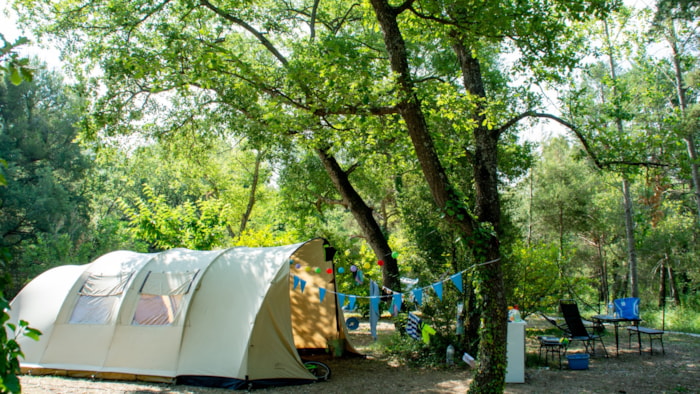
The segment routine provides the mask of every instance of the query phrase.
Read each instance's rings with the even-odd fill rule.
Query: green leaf
[[[19,69],[13,66],[10,70],[10,82],[15,85],[17,85],[21,84],[22,80],[22,76]]]
[[[21,388],[19,379],[14,375],[9,375],[4,377],[0,384],[0,388],[2,392],[17,393],[21,393]]]
[[[41,331],[38,330],[33,328],[27,328],[26,332],[23,334],[27,337],[36,341],[38,341],[40,336],[42,335]]]

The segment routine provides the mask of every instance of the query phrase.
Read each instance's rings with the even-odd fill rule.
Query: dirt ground
[[[590,358],[588,370],[569,370],[564,359],[564,369],[558,369],[558,363],[547,365],[538,356],[538,343],[534,337],[543,326],[541,321],[533,318],[528,323],[526,382],[522,384],[508,383],[505,393],[700,393],[700,337],[682,334],[668,333],[664,335],[665,354],[661,354],[658,344],[654,342],[654,354],[650,356],[647,339],[643,354],[639,354],[633,341],[633,349],[628,349],[626,330],[621,330],[620,350],[619,356],[615,356],[615,342],[613,333],[607,334],[604,340],[611,357],[597,356]],[[350,333],[354,346],[367,356],[363,359],[337,359],[323,360],[333,369],[330,381],[306,385],[256,390],[260,394],[295,393],[451,393],[467,392],[472,376],[472,371],[462,363],[452,367],[424,369],[411,368],[401,365],[400,360],[391,360],[375,350],[365,322],[357,330]],[[63,394],[122,393],[153,394],[230,394],[230,390],[163,384],[150,384],[139,382],[119,382],[40,376],[22,376],[23,393],[36,394],[59,393]],[[379,323],[380,335],[391,335],[394,326],[388,323]],[[582,353],[582,348],[575,346],[569,348],[569,353]]]

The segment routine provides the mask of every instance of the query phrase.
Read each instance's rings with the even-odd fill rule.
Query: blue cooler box
[[[566,356],[569,364],[569,368],[573,370],[584,370],[588,369],[589,365],[589,360],[590,356],[587,354],[572,354]]]

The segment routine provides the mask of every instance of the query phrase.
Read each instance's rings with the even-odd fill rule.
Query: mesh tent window
[[[112,275],[90,274],[82,286],[78,293],[79,295],[69,321],[72,324],[106,324],[115,317],[117,303],[131,277],[132,273],[121,273],[117,275]]]
[[[177,318],[184,296],[190,291],[192,284],[198,273],[198,270],[193,272],[149,272],[146,277],[139,291],[140,295],[132,321],[132,325],[148,325],[152,326],[169,325],[173,324]]]

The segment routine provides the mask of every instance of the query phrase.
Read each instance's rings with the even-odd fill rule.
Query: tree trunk
[[[601,300],[605,302],[605,305],[608,305],[612,300],[609,293],[608,280],[607,264],[604,257],[603,248],[603,237],[599,237],[597,241],[597,249],[601,272],[601,287],[600,285],[601,293]]]
[[[256,193],[259,181],[259,176],[260,168],[262,161],[262,153],[258,152],[256,156],[253,175],[252,182],[249,195],[248,202],[246,209],[242,216],[241,221],[239,228],[239,237],[245,231],[246,227],[256,201]]]
[[[562,203],[559,208],[559,241],[560,245],[559,246],[559,255],[560,259],[564,259],[564,214],[563,203]]]
[[[534,171],[530,168],[529,181],[529,190],[528,213],[528,219],[527,242],[527,246],[530,247],[531,245],[533,229],[533,208],[534,202],[533,204],[534,198]]]
[[[630,297],[639,297],[639,293],[637,275],[637,264],[636,249],[634,233],[634,225],[632,209],[632,204],[629,179],[625,176],[622,183],[623,187],[624,205],[624,211],[626,230],[626,234],[628,250],[629,268],[629,287],[631,292]]]
[[[623,174],[622,188],[624,201],[624,211],[628,251],[629,273],[628,279],[630,285],[631,297],[638,297],[637,266],[635,241],[634,236],[634,222],[632,214],[632,204],[629,179]],[[617,84],[616,67],[607,21],[603,21],[604,23],[605,35],[609,60],[610,76],[612,81],[613,95],[615,98],[620,95]],[[622,120],[619,116],[615,118],[616,129],[621,137],[625,134]],[[622,112],[617,103],[616,110]],[[615,103],[620,101],[615,99]]]
[[[343,204],[350,210],[363,233],[367,238],[368,243],[374,252],[378,260],[383,260],[382,273],[383,286],[397,292],[401,292],[400,277],[397,261],[392,255],[392,251],[388,244],[387,239],[374,217],[372,210],[365,202],[349,181],[348,175],[340,166],[333,156],[321,149],[317,149],[317,154],[336,189],[340,194],[343,200]]]
[[[667,295],[666,284],[666,267],[665,262],[668,256],[663,256],[665,257],[661,260],[660,271],[660,282],[658,298],[658,304],[659,308],[665,307],[666,293]]]
[[[499,240],[496,234],[500,234],[500,197],[498,191],[498,133],[485,127],[481,106],[486,96],[479,61],[473,56],[471,49],[465,46],[458,34],[453,34],[453,47],[461,67],[464,85],[468,92],[477,97],[477,108],[472,117],[477,125],[473,132],[475,144],[473,164],[475,171],[476,201],[475,214],[482,228],[493,227],[494,235],[481,240],[486,242],[474,248],[475,261],[493,261],[497,263],[485,265],[479,270],[479,279],[484,286],[481,295],[483,320],[484,324],[481,330],[479,353],[480,367],[469,389],[475,392],[502,392],[504,387],[506,356],[507,319],[504,318],[507,314],[503,277],[500,261],[501,256]]]
[[[467,300],[466,313],[465,342],[466,350],[471,356],[478,354],[479,344],[479,333],[481,318],[481,312],[477,303],[477,298],[472,279],[467,287]]]
[[[681,305],[680,296],[678,290],[676,281],[674,271],[671,265],[670,264],[667,268],[668,270],[669,284],[671,288],[671,295],[673,299],[674,303],[676,307]]]
[[[670,34],[666,37],[672,52],[672,58],[674,67],[676,88],[678,99],[678,106],[683,117],[687,116],[687,89],[684,82],[683,71],[680,54],[677,42],[677,38],[673,20],[670,23]],[[691,180],[695,198],[697,214],[697,222],[700,222],[700,176],[698,156],[695,143],[694,134],[696,130],[685,130],[683,138],[688,152],[691,171]]]
[[[497,189],[497,133],[487,130],[482,126],[474,131],[475,145],[474,163],[476,191],[476,213],[480,223],[475,223],[455,189],[450,183],[439,159],[418,98],[415,93],[413,82],[409,68],[407,51],[397,20],[399,10],[389,5],[386,0],[370,0],[381,29],[392,69],[397,75],[397,81],[403,100],[399,107],[425,178],[438,207],[445,210],[445,218],[452,224],[458,227],[466,239],[472,239],[476,261],[489,263],[479,267],[479,280],[483,285],[480,295],[483,306],[483,324],[480,331],[479,357],[479,368],[470,388],[476,392],[502,392],[504,387],[506,360],[506,334],[507,324],[505,298],[498,237],[488,227],[498,232],[500,221],[500,206]],[[465,53],[457,54],[464,56],[465,61],[461,62],[465,86],[482,88],[479,97],[484,97],[478,62]],[[471,116],[481,116],[477,113]]]
[[[620,261],[616,256],[612,262],[612,268],[611,266],[612,276],[612,283],[610,293],[610,298],[612,299],[619,298],[620,293],[621,293],[620,289],[624,289],[624,285],[625,281],[620,274],[621,267],[620,266]]]

